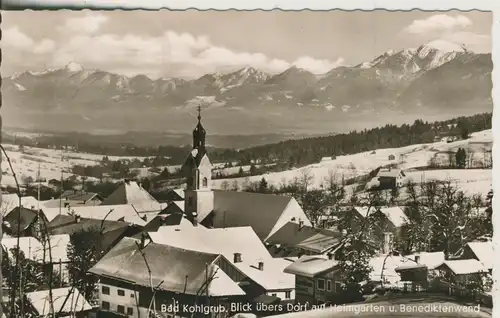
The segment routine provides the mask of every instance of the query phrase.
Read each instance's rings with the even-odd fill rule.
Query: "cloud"
[[[4,53],[16,50],[23,52],[32,52],[36,54],[43,54],[52,52],[55,48],[55,41],[48,39],[41,39],[40,41],[36,41],[24,33],[16,26],[3,30],[3,35],[1,43],[4,50]]]
[[[108,17],[101,14],[88,14],[88,12],[85,16],[79,17],[74,17],[67,19],[62,29],[66,32],[70,31],[71,32],[92,34],[99,30],[104,23],[108,20]]]
[[[114,34],[99,34],[93,35],[80,33],[73,36],[66,42],[61,44],[54,54],[53,66],[61,66],[70,62],[76,62],[90,68],[98,68],[128,75],[145,74],[153,77],[164,76],[172,76],[195,77],[212,72],[250,66],[273,73],[281,72],[293,65],[319,74],[324,73],[343,63],[343,58],[332,61],[325,59],[316,59],[306,56],[290,61],[269,57],[262,53],[256,52],[236,52],[227,48],[215,45],[205,36],[197,36],[187,33],[178,33],[171,31],[167,31],[159,36],[153,37],[147,37],[129,34],[119,36]]]
[[[490,35],[480,34],[475,33],[471,32],[457,32],[443,36],[443,39],[452,42],[456,43],[460,45],[464,44],[467,49],[474,52],[479,53],[487,53],[491,52],[492,48],[492,40]]]
[[[414,34],[439,33],[468,27],[472,25],[472,21],[468,18],[462,15],[459,15],[454,17],[449,15],[443,14],[436,14],[425,19],[415,20],[408,26],[403,30],[407,33]]]

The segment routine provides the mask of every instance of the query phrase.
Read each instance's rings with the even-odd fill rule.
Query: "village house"
[[[156,207],[160,205],[156,199],[150,194],[139,184],[137,182],[126,179],[121,183],[117,189],[106,198],[102,201],[101,205],[122,205],[127,204],[131,205],[146,206]]]
[[[325,254],[329,252],[334,253],[336,252],[342,243],[342,237],[341,233],[331,230],[314,228],[310,226],[306,226],[301,223],[288,222],[271,236],[270,238],[266,240],[266,246],[273,257],[299,257],[303,255],[312,255]]]
[[[212,190],[211,186],[212,180],[212,166],[205,147],[206,132],[201,123],[201,115],[198,114],[198,123],[193,132],[193,148],[182,167],[181,171],[187,179],[187,185],[184,191],[185,203],[184,211],[188,218],[207,227],[218,228],[245,226],[251,226],[261,240],[265,241],[280,228],[290,221],[295,220],[298,224],[300,220],[305,225],[312,225],[297,201],[291,197],[266,194],[231,191]]]
[[[490,273],[492,273],[494,262],[494,253],[493,244],[490,240],[485,242],[470,242],[465,245],[462,252],[461,259],[475,259],[479,261]]]
[[[475,259],[461,259],[459,260],[447,260],[437,267],[436,269],[439,273],[439,276],[446,282],[453,284],[464,286],[477,283],[478,281],[482,281],[486,275],[489,275],[489,270],[479,261]]]
[[[445,262],[445,256],[444,252],[424,252],[420,253],[417,253],[410,255],[404,257],[412,261],[400,265],[395,268],[395,272],[399,274],[402,281],[411,284],[411,291],[428,290],[430,280],[438,276],[437,267],[441,265]],[[407,285],[405,285],[405,289],[408,290]]]
[[[14,208],[19,207],[19,204],[24,207],[30,209],[36,209],[39,203],[35,197],[29,196],[21,196],[21,203],[19,203],[19,196],[16,194],[2,194],[1,198],[0,209],[0,214],[5,217],[5,215],[12,211]]]
[[[295,303],[314,305],[335,302],[335,295],[341,291],[341,285],[338,268],[338,262],[331,257],[323,255],[309,255],[301,257],[285,269],[284,272],[295,275]]]
[[[40,264],[43,264],[46,270],[52,270],[59,275],[59,277],[63,283],[68,281],[69,275],[67,266],[69,262],[67,250],[70,240],[69,235],[62,234],[64,235],[50,235],[48,241],[44,243],[41,241],[33,237],[23,237],[19,238],[19,248],[24,254],[27,259]],[[11,250],[17,246],[17,238],[3,238],[1,242],[2,246],[3,256],[9,258],[13,257]]]
[[[92,307],[82,294],[76,288],[68,287],[52,289],[52,306],[57,313],[57,317],[91,318],[95,318],[96,314]],[[25,294],[24,308],[24,312],[35,317],[51,317],[51,298],[49,290],[44,290],[42,291],[36,291]]]
[[[96,193],[86,192],[82,190],[71,190],[63,192],[59,200],[64,201],[64,206],[96,206],[102,203],[104,199],[100,195]]]
[[[406,177],[405,173],[401,169],[389,168],[381,168],[378,172],[376,176],[379,184],[377,188],[384,190],[390,189],[394,189],[398,188],[402,186]]]
[[[26,237],[24,236],[40,237],[41,233],[48,222],[44,214],[39,212],[33,207],[31,209],[23,207],[17,207],[4,216],[2,226],[3,232],[9,235],[13,236],[17,236]]]
[[[91,231],[95,231],[99,233],[99,246],[102,251],[106,252],[119,242],[124,237],[132,237],[142,232],[142,227],[122,221],[100,220],[97,219],[83,218],[77,215],[68,215],[62,214],[57,216],[48,224],[48,228],[50,235],[59,235],[64,234],[71,235],[78,232]]]
[[[153,232],[148,232],[148,236],[153,242],[187,250],[196,251],[209,254],[219,254],[225,256],[215,263],[234,281],[238,283],[246,293],[246,298],[249,302],[262,295],[272,296],[274,300],[286,300],[293,299],[295,286],[293,276],[282,272],[290,261],[280,258],[273,258],[259,238],[250,226],[219,229],[210,229],[198,224],[194,226],[187,218],[183,217],[172,225],[163,225]],[[180,214],[167,216],[167,220],[172,219]]]
[[[212,307],[209,317],[225,317],[217,311],[219,305],[229,309],[230,303],[239,303],[246,294],[216,263],[220,255],[204,253],[182,249],[166,245],[129,238],[124,238],[103,257],[89,272],[100,278],[99,291],[100,311],[133,317],[150,317],[148,308],[154,308],[159,312],[163,305],[167,312],[163,311],[164,317],[192,317],[191,313],[184,311],[183,305],[205,304]],[[194,317],[206,317],[205,312],[194,313]]]

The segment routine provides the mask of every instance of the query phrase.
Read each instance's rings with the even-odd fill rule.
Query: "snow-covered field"
[[[277,186],[283,183],[291,182],[296,178],[302,178],[304,174],[310,174],[312,178],[311,188],[319,188],[333,176],[340,182],[342,175],[346,179],[367,174],[378,167],[391,164],[395,164],[416,179],[421,180],[421,172],[410,172],[414,168],[428,166],[431,159],[438,154],[448,151],[456,151],[459,147],[465,149],[467,153],[474,153],[474,161],[484,161],[486,151],[491,150],[493,141],[491,129],[476,133],[472,133],[469,139],[447,143],[442,141],[428,144],[420,144],[399,148],[382,149],[345,156],[338,156],[332,160],[310,165],[300,168],[287,171],[268,173],[263,175],[234,179],[221,179],[213,181],[213,188],[221,188],[225,180],[231,184],[236,180],[241,185],[247,182],[257,182],[263,177],[270,183]],[[448,177],[457,181],[466,191],[471,190],[478,192],[491,187],[492,174],[490,169],[480,170],[437,170],[433,172],[429,171],[425,174],[427,179],[435,177],[444,180]],[[394,161],[389,157],[394,155]]]
[[[5,144],[4,147],[10,159],[19,182],[21,183],[24,178],[30,177],[34,179],[37,179],[38,166],[40,166],[40,176],[48,180],[53,179],[60,179],[61,175],[61,167],[67,178],[71,173],[71,167],[75,165],[91,166],[99,164],[103,157],[102,155],[83,153],[79,153],[70,151],[64,151],[64,161],[61,160],[63,154],[61,150],[48,149],[31,147],[24,147],[23,152],[20,151],[18,146],[14,145]],[[4,157],[1,164],[3,174],[2,179],[2,185],[7,185],[14,186],[15,182],[12,173],[7,161]],[[111,160],[130,160],[137,159],[142,160],[147,157],[127,157],[107,156]]]

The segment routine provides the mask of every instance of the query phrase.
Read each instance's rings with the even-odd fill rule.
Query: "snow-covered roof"
[[[258,263],[250,262],[233,263],[234,266],[238,268],[241,272],[253,281],[268,291],[274,290],[293,289],[295,288],[295,275],[283,272],[285,271],[283,270],[293,263],[292,261],[282,258],[271,258],[263,262],[264,266],[263,270],[258,270]]]
[[[81,293],[76,288],[68,287],[62,288],[52,289],[52,298],[54,310],[63,313],[70,313],[88,311],[92,309],[91,305],[87,301]],[[50,305],[50,290],[44,290],[42,291],[37,291],[26,294],[26,297],[35,310],[37,311],[40,317],[45,317],[50,315],[51,306]]]
[[[254,263],[271,259],[272,257],[259,238],[250,226],[229,228],[209,229],[202,226],[189,226],[186,222],[186,226],[182,228],[178,226],[162,226],[155,232],[148,232],[153,242],[183,249],[207,253],[218,254],[224,255],[227,259],[232,260],[235,253],[240,253],[243,262],[252,262]]]
[[[145,203],[147,204],[158,203],[157,200],[136,182],[132,181],[125,181],[110,195],[102,202],[102,205],[109,205],[128,204],[141,205]]]
[[[284,272],[296,275],[305,276],[311,278],[315,276],[328,271],[333,270],[337,267],[338,261],[331,259],[324,255],[313,255],[309,256],[304,256],[300,257],[297,261],[293,262],[292,264],[285,268]]]
[[[400,256],[388,256],[390,257],[382,256],[378,256],[370,259],[369,265],[373,267],[369,277],[373,281],[381,281],[383,274],[383,279],[387,281],[392,284],[394,284],[401,280],[399,274],[397,274],[396,269],[406,265],[415,265],[415,262],[407,258]]]
[[[406,262],[405,264],[398,266],[398,269],[402,270],[415,268],[424,267],[430,270],[433,270],[443,263],[445,260],[445,256],[444,252],[424,252],[420,253],[417,253],[410,255],[404,257],[408,259],[416,262]],[[418,255],[418,260],[416,259]]]
[[[400,169],[380,169],[377,175],[377,177],[393,177],[395,178],[399,176],[400,175],[404,175]]]
[[[1,197],[2,198],[0,204],[0,212],[3,216],[4,215],[8,213],[19,205],[19,196],[16,194],[2,194]],[[38,207],[38,201],[35,197],[31,196],[24,196],[26,197],[21,197],[21,205],[24,207],[29,209],[33,207],[36,208]]]
[[[469,242],[467,244],[472,251],[481,263],[488,269],[492,269],[494,261],[493,257],[494,255],[494,251],[492,242]]]
[[[437,267],[439,268],[446,267],[450,269],[455,275],[460,275],[471,274],[476,273],[487,272],[488,270],[482,263],[475,259],[468,259],[464,260],[450,260],[446,261],[441,265]]]
[[[397,227],[401,227],[409,222],[408,218],[400,207],[383,207],[378,209],[389,219],[389,221],[392,223]]]
[[[64,262],[68,262],[67,249],[70,240],[69,235],[65,234],[58,235],[50,235],[50,255],[49,252],[49,244],[47,243],[45,247],[45,261],[49,262],[51,257],[54,264],[60,261]],[[40,262],[44,260],[44,246],[39,240],[33,237],[19,237],[19,247],[27,259]],[[7,238],[3,237],[1,243],[3,247],[7,252],[10,258],[12,256],[10,250],[17,246],[17,238]]]

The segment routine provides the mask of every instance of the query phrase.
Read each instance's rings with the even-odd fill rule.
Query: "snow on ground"
[[[61,178],[61,169],[63,170],[65,178],[71,175],[71,167],[75,165],[91,166],[98,165],[101,161],[103,157],[102,155],[84,153],[80,153],[72,151],[65,151],[64,156],[65,160],[61,162],[62,150],[57,150],[32,147],[24,147],[23,152],[19,151],[19,147],[15,145],[4,144],[4,147],[10,159],[19,182],[22,184],[24,178],[29,177],[36,179],[39,165],[40,165],[40,176],[48,180]],[[2,185],[14,186],[15,182],[10,168],[6,159],[1,162],[2,171],[4,174],[2,177]],[[142,160],[147,157],[129,157],[107,156],[111,160],[130,160],[137,159]]]
[[[300,168],[286,171],[269,173],[262,175],[243,178],[213,180],[213,188],[221,188],[225,180],[231,184],[236,180],[241,185],[247,182],[255,182],[261,180],[263,176],[269,184],[278,186],[283,183],[290,183],[296,178],[300,178],[306,173],[313,176],[311,188],[319,188],[333,176],[340,181],[343,175],[345,179],[364,175],[381,166],[395,164],[408,173],[414,168],[428,166],[430,161],[436,154],[448,151],[456,151],[459,147],[464,148],[468,153],[473,151],[477,160],[484,158],[484,152],[490,150],[492,146],[492,130],[487,130],[473,133],[469,139],[447,143],[442,141],[428,144],[420,144],[397,148],[381,149],[351,155],[339,156],[332,160],[310,165]],[[434,176],[438,178],[449,176],[453,179],[458,179],[461,186],[472,191],[477,187],[481,189],[491,186],[491,170],[485,170],[480,173],[476,170],[440,170],[434,174],[429,171],[427,178]],[[414,176],[420,179],[420,172]],[[394,161],[389,157],[394,155]]]

